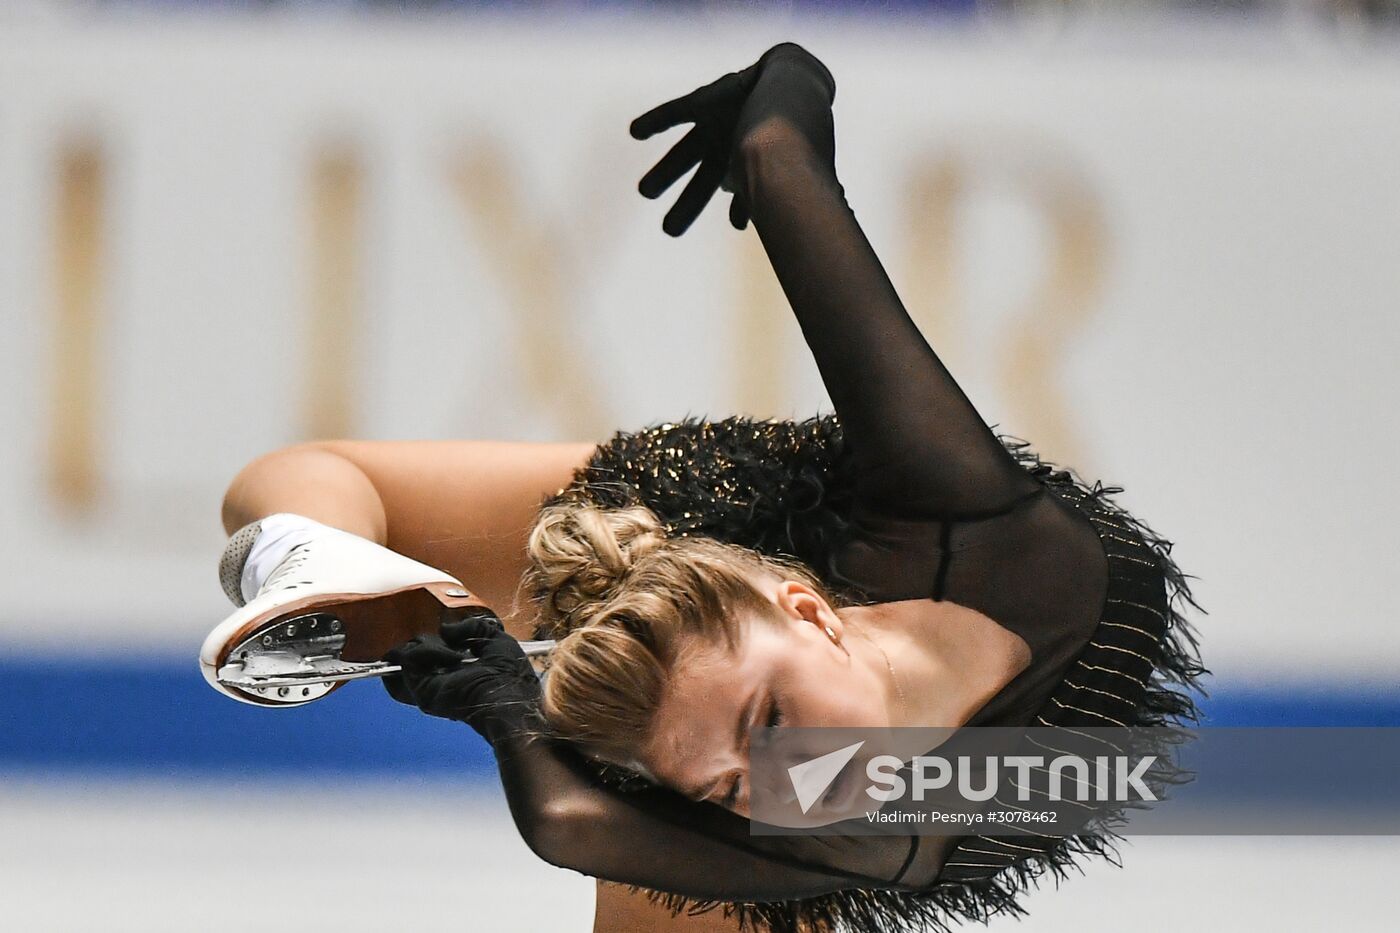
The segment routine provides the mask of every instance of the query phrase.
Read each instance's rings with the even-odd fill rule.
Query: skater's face
[[[769,616],[739,618],[740,633],[735,650],[696,638],[681,647],[639,762],[658,780],[697,800],[709,800],[746,816],[749,810],[748,741],[750,728],[769,726],[820,727],[889,727],[892,723],[885,667],[876,668],[860,637],[852,638],[842,619],[822,597],[801,582],[774,580],[765,585],[775,609]]]

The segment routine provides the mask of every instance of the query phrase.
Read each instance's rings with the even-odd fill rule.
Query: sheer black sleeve
[[[803,836],[753,836],[748,820],[715,805],[695,802],[662,787],[621,790],[603,782],[575,751],[546,737],[523,735],[497,742],[495,751],[512,815],[525,841],[538,856],[553,864],[608,880],[646,887],[700,901],[774,901],[807,898],[849,888],[888,886],[909,869],[917,853],[927,857],[940,849],[942,840],[905,837]]]
[[[970,518],[1003,510],[1039,487],[1016,463],[983,420],[914,324],[849,206],[834,168],[833,81],[818,61],[798,48],[795,54],[774,56],[764,69],[741,115],[735,138],[735,164],[742,197],[817,364],[857,463],[857,504],[870,512],[906,519]]]
[[[797,53],[770,55],[741,111],[733,141],[733,178],[804,333],[844,428],[846,444],[855,462],[856,507],[900,520],[946,520],[999,512],[1040,489],[994,436],[912,322],[844,197],[834,169],[833,84],[821,64],[795,47]],[[772,901],[809,898],[847,889],[928,885],[938,875],[948,840],[907,836],[754,836],[747,820],[713,805],[694,803],[662,787],[628,792],[602,784],[575,752],[536,736],[500,742],[495,749],[512,812],[527,843],[545,860],[595,876],[703,900]]]

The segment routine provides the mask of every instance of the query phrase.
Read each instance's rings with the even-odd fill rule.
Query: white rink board
[[[607,430],[697,414],[803,415],[830,409],[795,329],[764,275],[753,232],[733,234],[716,204],[680,242],[659,233],[662,206],[636,197],[634,183],[665,147],[629,140],[626,123],[648,106],[748,62],[775,39],[796,38],[821,55],[838,75],[838,161],[850,200],[903,294],[986,418],[1130,492],[1123,501],[1178,543],[1181,566],[1201,577],[1208,663],[1219,675],[1396,680],[1400,632],[1386,609],[1400,499],[1391,494],[1400,284],[1400,68],[1389,47],[1332,55],[1211,36],[1209,56],[1190,43],[1117,37],[1058,48],[1034,41],[872,26],[729,22],[621,26],[611,18],[556,23],[458,18],[415,24],[133,18],[125,23],[12,25],[0,32],[0,386],[0,483],[7,492],[0,549],[0,640],[20,648],[76,638],[98,651],[159,645],[190,652],[225,608],[215,580],[219,496],[232,473],[255,454],[302,438],[308,295],[308,165],[325,147],[348,146],[361,167],[362,233],[350,378],[353,433],[368,437],[601,438]],[[94,407],[100,498],[73,518],[48,494],[53,413],[53,153],[75,129],[98,135],[109,179]],[[549,352],[545,332],[570,351],[570,392],[527,375]],[[1064,281],[1049,272],[1057,249],[1081,256]],[[1016,335],[1031,333],[1032,365],[1018,368]],[[930,218],[951,224],[944,247],[926,234]],[[475,202],[453,187],[454,171],[471,175]],[[767,386],[741,375],[760,366],[776,375]],[[481,206],[492,192],[504,198],[503,214]]]

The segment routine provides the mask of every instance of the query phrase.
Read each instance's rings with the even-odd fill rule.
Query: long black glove
[[[628,792],[602,783],[594,770],[572,748],[550,738],[536,714],[540,688],[528,658],[491,612],[440,625],[441,636],[421,635],[390,651],[384,658],[404,669],[382,679],[392,697],[434,716],[468,723],[493,746],[509,805],[523,838],[536,853],[553,864],[620,882],[649,886],[699,898],[726,897],[752,901],[772,890],[789,897],[816,894],[859,882],[876,883],[896,871],[904,850],[879,858],[856,858],[848,870],[837,852],[864,847],[862,838],[843,846],[826,839],[775,839],[772,852],[765,851],[767,839],[751,837],[748,821],[711,804],[697,804],[663,788],[639,787]],[[811,860],[801,857],[807,847],[817,850]],[[877,873],[873,878],[856,873],[863,868]]]
[[[441,636],[421,635],[387,653],[385,660],[402,667],[402,672],[384,677],[383,683],[394,700],[415,706],[430,715],[467,723],[492,745],[533,727],[541,691],[538,677],[516,639],[506,633],[496,614],[484,611],[465,619],[444,621],[440,627]]]
[[[921,482],[927,472],[946,468],[963,486],[982,494],[984,471],[972,469],[961,428],[979,425],[914,329],[844,201],[835,173],[831,107],[835,87],[823,66],[797,46],[775,47],[755,66],[656,109],[633,123],[632,135],[643,138],[683,122],[694,122],[699,133],[643,180],[642,193],[657,196],[693,165],[710,161],[668,216],[665,231],[676,236],[686,229],[722,183],[742,198],[730,216],[741,227],[749,212],[815,353],[862,468],[860,495],[878,505],[887,497],[907,520],[909,496],[929,496],[929,508],[942,507],[949,482]],[[528,729],[492,741],[509,807],[527,844],[546,861],[602,878],[700,898],[750,903],[805,898],[853,888],[931,884],[948,847],[930,838],[898,836],[755,836],[748,820],[710,804],[696,803],[663,786],[625,791],[603,782],[576,749]],[[436,715],[464,716],[490,738],[510,728],[491,725],[497,684],[504,686],[502,712],[514,720],[516,689],[535,697],[535,687],[492,677],[482,685],[427,639],[417,641],[399,659],[421,654],[399,678],[402,697]],[[935,575],[921,573],[916,560],[938,554],[936,525],[932,548],[917,540],[887,558],[892,579],[906,587]],[[849,911],[824,899],[808,917],[848,917],[852,928],[871,918],[876,892],[848,895]],[[644,476],[638,489],[662,495]],[[990,561],[989,573],[1010,564]],[[519,657],[508,668],[523,675]],[[469,687],[456,696],[460,677]]]
[[[720,186],[734,193],[728,216],[735,229],[745,229],[751,214],[743,192],[747,190],[737,149],[747,132],[763,126],[769,117],[777,117],[806,137],[812,148],[834,166],[834,131],[830,108],[835,96],[835,82],[829,70],[813,55],[794,43],[783,43],[770,48],[757,62],[741,71],[732,72],[681,97],[663,103],[633,120],[629,130],[635,139],[644,139],[683,122],[695,124],[641,179],[637,188],[644,197],[655,199],[698,163],[699,167],[663,220],[663,231],[672,236],[683,235]],[[763,94],[752,93],[761,80],[765,85]]]

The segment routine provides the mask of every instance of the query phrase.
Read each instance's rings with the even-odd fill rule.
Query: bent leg
[[[596,448],[592,443],[544,444],[483,441],[406,442],[328,441],[298,445],[265,455],[246,466],[233,481],[223,503],[223,524],[229,533],[266,515],[289,511],[355,533],[457,577],[493,607],[516,638],[530,637],[534,616],[518,591],[527,563],[524,545],[542,499],[566,486]],[[676,916],[623,886],[599,881],[594,933],[735,933],[738,924],[715,911],[698,917]]]
[[[517,590],[526,567],[525,542],[541,501],[571,482],[573,471],[586,463],[595,446],[589,443],[525,443],[482,441],[328,441],[297,445],[260,457],[243,469],[233,481],[223,502],[223,522],[229,534],[253,520],[278,512],[293,512],[362,536],[457,577],[495,609],[514,635],[527,638],[534,619]]]

